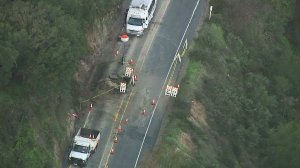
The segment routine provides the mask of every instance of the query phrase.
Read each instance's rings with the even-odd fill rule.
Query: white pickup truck
[[[70,153],[69,156],[69,160],[71,164],[81,166],[86,166],[88,160],[92,153],[93,154],[94,153],[97,147],[100,140],[100,131],[84,128],[80,128],[73,140],[72,148]]]

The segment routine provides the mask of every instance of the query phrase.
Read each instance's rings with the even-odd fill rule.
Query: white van
[[[144,29],[148,28],[148,26],[150,22],[153,17],[154,12],[156,8],[157,2],[157,0],[132,0],[127,13],[126,22],[126,32],[129,34],[138,36],[143,35],[144,31]]]

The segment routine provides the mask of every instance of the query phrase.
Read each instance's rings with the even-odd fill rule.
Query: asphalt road
[[[102,98],[88,118],[86,123],[86,127],[101,130],[101,142],[96,153],[90,158],[87,168],[99,168],[103,167],[118,168],[133,168],[138,161],[137,156],[141,160],[145,152],[153,149],[157,139],[162,120],[169,98],[162,94],[161,96],[161,91],[165,89],[164,85],[172,63],[177,50],[182,51],[182,45],[186,39],[190,43],[195,36],[199,24],[203,19],[207,5],[207,0],[200,0],[196,9],[195,7],[199,0],[159,0],[154,20],[149,29],[143,37],[136,38],[136,37],[130,39],[130,44],[125,54],[127,59],[131,59],[136,63],[131,67],[135,68],[135,73],[139,78],[134,88],[130,88],[126,94],[117,94]],[[122,128],[122,132],[118,135],[116,129],[119,124]],[[118,136],[118,143],[113,142],[113,136]],[[124,119],[128,119],[128,124],[124,124]],[[156,107],[151,104],[154,98]],[[169,84],[177,85],[174,80]],[[110,154],[112,147],[114,150],[114,154]],[[148,127],[151,118],[151,125]],[[142,110],[146,111],[145,115]],[[145,135],[146,129],[148,133]]]

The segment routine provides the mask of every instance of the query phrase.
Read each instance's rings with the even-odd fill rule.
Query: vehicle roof
[[[147,11],[136,8],[130,8],[128,12],[128,16],[131,16],[141,18],[146,18],[147,16]]]
[[[148,9],[148,8],[150,5],[152,1],[153,0],[132,0],[130,7],[136,8],[147,9]]]
[[[74,139],[76,140],[75,143],[77,145],[84,146],[88,146],[91,144],[89,142],[79,139]]]

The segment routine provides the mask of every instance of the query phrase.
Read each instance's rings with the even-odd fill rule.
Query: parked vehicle
[[[128,10],[127,12],[126,23],[126,31],[129,35],[130,34],[138,36],[143,35],[144,31],[144,29],[147,29],[151,20],[152,20],[154,12],[156,8],[157,2],[157,0],[132,0]]]
[[[97,147],[100,140],[100,131],[96,130],[89,129],[85,128],[80,128],[73,140],[72,148],[70,153],[69,155],[69,159],[70,163],[75,165],[82,166],[86,166],[88,160],[92,153],[94,153]]]

